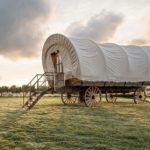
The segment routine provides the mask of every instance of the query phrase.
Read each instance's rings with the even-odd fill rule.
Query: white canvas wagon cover
[[[45,72],[54,72],[54,66],[52,62],[51,54],[56,51],[59,50],[62,62],[65,75],[65,79],[76,78],[80,80],[93,81],[102,81],[125,82],[131,82],[146,81],[150,81],[150,46],[137,46],[131,45],[127,46],[123,46],[111,43],[99,44],[91,40],[87,39],[73,38],[69,38],[63,35],[59,34],[54,34],[47,38],[43,48],[42,57],[43,67]]]

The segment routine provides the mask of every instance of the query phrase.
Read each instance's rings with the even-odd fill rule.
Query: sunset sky
[[[64,34],[68,36],[90,38],[100,43],[113,42],[119,44],[127,44],[146,45],[150,45],[150,0],[63,0],[0,0],[0,86],[5,85],[11,86],[12,85],[20,85],[28,83],[33,76],[38,73],[42,73],[43,71],[41,58],[42,48],[45,41],[48,36],[54,33],[60,33]]]

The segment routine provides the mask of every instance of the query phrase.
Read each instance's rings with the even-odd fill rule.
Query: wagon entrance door
[[[54,66],[55,78],[54,85],[54,89],[57,90],[57,89],[62,87],[66,84],[63,83],[65,83],[64,78],[63,65],[62,61],[61,56],[58,50],[57,51],[51,54],[52,60]]]

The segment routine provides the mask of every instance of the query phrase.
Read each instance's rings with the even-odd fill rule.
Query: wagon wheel
[[[134,102],[135,104],[144,103],[146,99],[146,93],[144,89],[138,88],[140,89],[137,89],[134,93]]]
[[[70,93],[62,93],[61,95],[61,99],[64,105],[71,105],[75,104],[75,103],[78,98],[77,96],[73,95]]]
[[[117,99],[117,94],[115,93],[106,93],[106,99],[108,103],[115,103]]]
[[[87,88],[87,90],[85,92],[85,102],[86,106],[91,107],[95,107],[100,106],[101,98],[101,92],[99,88],[97,87],[91,87]]]

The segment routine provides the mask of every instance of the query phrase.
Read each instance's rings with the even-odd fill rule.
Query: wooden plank
[[[143,82],[143,85],[146,86],[150,86],[150,82],[146,81],[147,82]]]
[[[114,82],[114,86],[124,87],[125,86],[125,82]]]
[[[125,86],[142,86],[142,82],[126,82]]]
[[[55,77],[55,87],[58,88],[65,86],[64,83],[64,73],[60,72],[61,73],[57,73]]]
[[[125,86],[130,87],[145,86],[150,86],[150,82],[142,82],[144,81],[138,82],[121,82],[105,81],[83,81],[76,78],[71,78],[73,79],[69,79],[65,81],[66,84],[64,85],[71,86],[95,86],[104,87],[102,86],[109,87],[114,87],[112,86],[117,87],[125,87],[123,86],[127,87]]]

